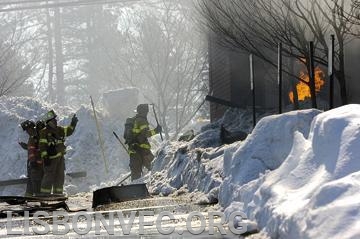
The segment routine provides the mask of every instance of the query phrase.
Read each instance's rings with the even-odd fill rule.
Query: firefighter
[[[57,116],[53,110],[50,110],[44,118],[46,124],[45,128],[40,131],[39,147],[40,151],[40,155],[44,163],[44,175],[42,180],[40,192],[40,196],[49,196],[52,192],[54,196],[55,195],[59,195],[63,196],[63,189],[65,174],[65,165],[64,156],[66,152],[66,147],[64,143],[66,137],[70,136],[74,131],[78,120],[75,114],[73,117],[70,125],[65,127],[59,126],[57,124]]]
[[[151,169],[151,163],[154,157],[151,151],[151,147],[149,143],[148,138],[162,131],[160,124],[154,129],[150,130],[149,125],[147,118],[147,115],[149,111],[149,107],[148,104],[141,104],[137,106],[137,113],[133,120],[131,132],[133,136],[131,140],[127,140],[129,147],[130,162],[131,178],[132,181],[141,177],[142,172],[142,168],[145,167],[149,170]]]
[[[22,148],[26,149],[28,151],[27,170],[28,178],[25,196],[32,196],[35,194],[39,194],[40,190],[41,182],[43,174],[43,166],[42,161],[40,157],[39,150],[39,131],[44,127],[43,122],[39,121],[35,124],[33,121],[27,120],[21,123],[21,128],[29,134],[29,139],[27,144],[23,142],[19,142]]]

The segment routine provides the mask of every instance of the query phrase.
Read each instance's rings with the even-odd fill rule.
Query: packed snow
[[[203,195],[195,197],[198,203],[218,203],[227,215],[237,209],[244,211],[250,220],[256,223],[259,230],[272,238],[360,238],[360,164],[359,160],[360,148],[360,105],[348,105],[325,112],[313,109],[296,111],[270,116],[258,115],[262,118],[252,130],[251,112],[244,110],[229,110],[220,121],[204,126],[190,142],[170,141],[153,144],[160,146],[158,150],[154,147],[155,158],[152,170],[142,180],[147,182],[150,193],[162,196],[195,195]],[[66,178],[66,193],[71,194],[83,191],[90,191],[100,187],[114,185],[128,170],[128,157],[111,133],[115,131],[121,136],[124,117],[131,114],[138,101],[136,90],[128,89],[104,94],[102,107],[97,103],[97,113],[103,137],[106,157],[109,167],[107,173],[105,168],[93,114],[90,104],[76,109],[43,103],[30,98],[0,98],[0,151],[3,165],[0,170],[0,179],[4,180],[24,177],[26,173],[26,152],[18,146],[17,141],[26,141],[27,137],[18,124],[26,119],[36,119],[50,109],[54,109],[60,117],[60,125],[68,125],[72,114],[76,113],[79,119],[75,133],[66,140],[68,151],[66,155],[66,172],[87,171],[87,177],[76,179]],[[221,124],[231,131],[241,130],[250,134],[245,140],[226,145],[222,144],[220,137],[220,128]],[[23,195],[24,186],[1,187],[1,195]],[[132,106],[127,105],[125,110],[121,112],[121,104],[115,104],[111,101],[125,99],[123,94],[134,98]]]

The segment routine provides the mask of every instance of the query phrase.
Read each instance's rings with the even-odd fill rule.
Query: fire
[[[311,94],[309,86],[305,83],[301,81],[296,85],[296,87],[298,95],[298,99],[299,101],[303,101],[307,98],[311,98]],[[321,88],[325,83],[324,79],[325,77],[325,73],[319,68],[321,67],[316,67],[315,70],[315,89],[316,93],[320,92]],[[310,80],[310,78],[308,74],[301,70],[299,78],[308,83]],[[294,94],[292,90],[289,94],[289,98],[292,103],[294,103]]]

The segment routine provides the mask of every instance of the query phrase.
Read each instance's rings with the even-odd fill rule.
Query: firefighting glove
[[[29,148],[26,146],[29,146],[25,143],[23,142],[18,142],[21,147],[26,150]]]
[[[77,124],[78,120],[77,116],[76,115],[75,113],[73,117],[72,116],[71,125],[74,129],[75,128]]]
[[[162,127],[160,125],[156,125],[158,126],[154,129],[156,133],[161,133],[162,131]]]

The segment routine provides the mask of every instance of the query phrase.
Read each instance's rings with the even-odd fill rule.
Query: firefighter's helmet
[[[27,120],[23,122],[22,121],[21,126],[24,131],[30,128],[34,128],[35,127],[35,123],[34,122],[30,120]]]
[[[137,113],[142,114],[147,114],[149,112],[149,108],[148,104],[139,104],[137,107]]]
[[[49,121],[56,118],[57,117],[56,113],[52,110],[51,110],[47,112],[43,119],[43,121],[47,123]]]

